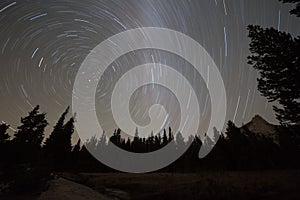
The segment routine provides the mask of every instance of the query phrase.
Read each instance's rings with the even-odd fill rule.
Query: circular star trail
[[[57,1],[51,0],[44,1],[36,0],[1,0],[0,5],[0,92],[1,104],[0,121],[8,122],[14,130],[19,124],[20,117],[25,115],[34,106],[39,104],[42,110],[47,113],[47,118],[53,126],[60,114],[72,102],[72,90],[75,77],[80,65],[91,50],[102,41],[113,35],[126,30],[141,27],[164,27],[182,32],[193,38],[202,45],[214,60],[220,71],[224,80],[228,100],[226,120],[232,120],[239,125],[250,120],[256,113],[265,117],[269,122],[276,122],[272,106],[258,93],[256,80],[258,73],[247,64],[248,48],[249,41],[246,28],[248,24],[257,24],[266,27],[272,26],[279,30],[289,32],[293,35],[300,35],[300,24],[298,19],[289,14],[290,7],[273,0],[262,1],[258,0],[245,1],[209,0],[202,1],[190,0],[150,0],[146,1],[134,0],[88,0],[84,1],[76,0]],[[169,65],[181,72],[193,83],[195,88],[200,90],[199,95],[202,120],[200,126],[205,127],[210,116],[210,98],[205,84],[199,75],[183,60],[169,53],[150,49],[133,52],[122,56],[113,63],[99,82],[96,97],[98,118],[109,133],[116,127],[109,106],[109,99],[114,85],[120,76],[133,67],[145,63],[154,61]],[[169,126],[175,126],[178,121],[178,103],[175,97],[165,88],[154,86],[145,86],[136,91],[131,100],[130,108],[132,117],[141,125],[148,124],[149,116],[145,115],[149,107],[155,103],[162,103],[171,116]],[[50,125],[47,130],[52,130]]]

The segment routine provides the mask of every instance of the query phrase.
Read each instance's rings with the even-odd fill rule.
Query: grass
[[[205,171],[198,173],[155,173],[139,174],[117,173],[82,173],[78,174],[70,173],[60,173],[57,175],[62,177],[89,187],[98,192],[115,199],[128,200],[128,199],[139,200],[154,200],[170,199],[174,200],[213,199],[241,199],[245,200],[256,199],[272,200],[277,199],[285,200],[293,199],[297,200],[300,199],[300,170],[290,170],[272,171]],[[0,197],[1,200],[25,200],[34,199],[39,196],[33,193],[25,195],[12,195],[5,197]]]
[[[85,184],[91,187],[95,190],[102,193],[122,199],[170,199],[174,200],[179,199],[296,199],[300,199],[300,171],[294,170],[286,171],[238,171],[233,172],[229,171],[219,172],[210,171],[206,172],[185,174],[175,173],[160,173],[138,174],[115,173],[101,174],[82,173],[81,176],[85,178]]]

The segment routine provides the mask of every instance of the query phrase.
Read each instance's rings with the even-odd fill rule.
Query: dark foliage
[[[41,146],[42,141],[44,138],[44,130],[48,123],[45,117],[46,113],[40,113],[38,105],[29,113],[29,115],[21,119],[22,125],[18,127],[18,129],[14,136],[13,140],[7,140],[1,146],[0,154],[1,158],[0,169],[0,178],[1,182],[5,181],[9,186],[9,190],[6,192],[12,192],[14,193],[35,191],[39,188],[44,186],[45,180],[49,175],[49,171],[43,160],[43,152]]]
[[[0,124],[0,145],[5,143],[8,142],[8,141],[10,137],[8,133],[6,131],[8,130],[9,126],[10,125],[4,124]]]
[[[195,172],[203,170],[211,170],[215,169],[222,170],[242,170],[265,169],[299,168],[300,162],[296,158],[299,153],[299,143],[295,142],[296,135],[292,133],[290,129],[278,126],[277,129],[280,134],[279,141],[275,141],[263,135],[255,135],[244,127],[242,128],[236,127],[234,123],[229,120],[227,128],[225,133],[221,135],[216,145],[210,154],[206,158],[199,160],[198,153],[202,143],[201,139],[197,136],[190,138],[193,142],[184,155],[175,162],[161,171],[168,172]],[[99,139],[93,138],[84,145],[96,151],[104,151],[106,147],[112,143],[125,150],[132,152],[151,152],[164,147],[164,140],[174,145],[174,149],[184,148],[186,143],[180,133],[175,135],[175,141],[169,138],[164,130],[161,138],[160,134],[153,136],[153,134],[146,138],[140,138],[137,130],[132,141],[128,138],[127,140],[121,137],[121,130],[117,129],[107,142],[105,135]],[[114,171],[105,166],[100,163],[90,155],[84,146],[79,153],[75,151],[81,163],[77,163],[78,170],[103,172],[104,171]],[[206,138],[206,143],[214,143],[214,139]]]
[[[29,114],[27,117],[21,118],[21,121],[22,125],[18,127],[18,130],[14,136],[13,142],[20,144],[25,144],[30,145],[35,147],[39,147],[41,144],[44,137],[44,131],[45,127],[49,124],[45,118],[46,113],[39,113],[39,106],[36,106]]]
[[[186,143],[181,133],[174,134],[171,128],[155,135],[152,132],[149,137],[140,139],[138,129],[133,138],[122,138],[122,130],[116,129],[108,141],[104,133],[100,138],[92,137],[83,147],[79,139],[76,145],[72,148],[71,138],[74,131],[74,117],[71,117],[64,125],[64,121],[69,109],[64,112],[58,121],[52,133],[46,141],[44,146],[40,146],[43,139],[44,129],[47,123],[44,113],[39,113],[39,107],[36,107],[29,115],[21,120],[22,124],[19,128],[15,135],[15,139],[9,140],[7,133],[8,125],[0,125],[0,136],[1,134],[0,153],[2,160],[0,164],[0,182],[6,182],[9,186],[6,192],[21,193],[41,190],[45,187],[46,182],[50,177],[51,172],[67,171],[72,172],[114,172],[115,170],[109,168],[98,161],[89,153],[87,149],[103,150],[110,145],[116,145],[125,150],[138,153],[155,151],[169,144],[174,146],[174,150],[186,147]],[[233,122],[229,121],[225,133],[221,135],[216,145],[207,157],[203,159],[198,159],[198,153],[203,142],[207,144],[214,144],[215,137],[202,140],[197,136],[189,138],[190,146],[184,154],[176,161],[169,166],[159,171],[165,172],[198,172],[204,170],[238,170],[271,169],[299,168],[300,164],[299,159],[296,159],[300,152],[299,139],[297,135],[299,131],[299,127],[295,126],[291,127],[275,126],[279,135],[279,141],[274,141],[264,136],[255,135],[244,127],[240,128],[235,126]],[[29,134],[24,130],[29,130]],[[217,129],[214,134],[218,134]]]
[[[287,3],[293,3],[295,4],[295,8],[294,8],[289,12],[292,14],[298,16],[296,17],[300,17],[300,0],[279,0],[280,2]]]
[[[64,122],[65,118],[69,111],[69,106],[61,116],[58,121],[49,137],[46,141],[44,147],[45,152],[50,166],[55,170],[62,170],[67,169],[71,165],[70,161],[71,157],[72,146],[71,141],[72,135],[74,131],[74,117],[71,117],[67,123],[65,125]]]
[[[61,139],[64,127],[63,128],[64,124],[65,118],[69,111],[69,107],[68,107],[61,116],[58,121],[54,127],[53,131],[52,132],[49,137],[49,138],[46,139],[44,146],[45,151],[49,152],[47,153],[52,153],[56,151],[57,147],[57,146],[64,145],[59,143],[61,143]]]
[[[248,28],[251,41],[250,46],[250,52],[252,53],[248,58],[248,63],[261,73],[258,79],[258,89],[264,97],[265,96],[271,102],[275,101],[279,103],[279,106],[273,106],[277,119],[284,125],[300,125],[300,83],[298,79],[300,76],[300,37],[293,38],[289,33],[281,32],[273,28],[265,28],[255,25],[249,25]],[[299,3],[297,5],[299,8]]]

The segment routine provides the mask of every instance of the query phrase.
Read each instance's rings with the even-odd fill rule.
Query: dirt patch
[[[86,186],[61,178],[58,178],[58,179],[50,181],[48,190],[44,192],[39,196],[38,200],[109,200],[110,198],[101,194]]]

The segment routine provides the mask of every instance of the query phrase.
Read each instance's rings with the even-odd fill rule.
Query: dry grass
[[[210,171],[198,173],[183,174],[181,173],[159,173],[137,174],[115,173],[82,173],[78,174],[62,173],[58,175],[91,188],[95,191],[112,199],[116,199],[127,200],[127,199],[152,200],[170,199],[174,200],[178,199],[182,200],[205,199],[244,199],[242,200],[259,199],[279,199],[283,200],[290,199],[300,200],[300,170],[286,170],[284,171],[226,171],[222,172]],[[38,196],[28,194],[27,196],[13,195],[5,198],[0,196],[0,200],[25,200],[34,199]],[[63,196],[68,193],[62,192]],[[60,196],[56,193],[56,197]]]
[[[172,173],[131,174],[122,173],[100,174],[80,174],[86,179],[85,183],[97,191],[121,199],[189,199],[261,199],[300,199],[300,171],[274,171],[230,172],[226,172],[206,172],[186,174]]]

